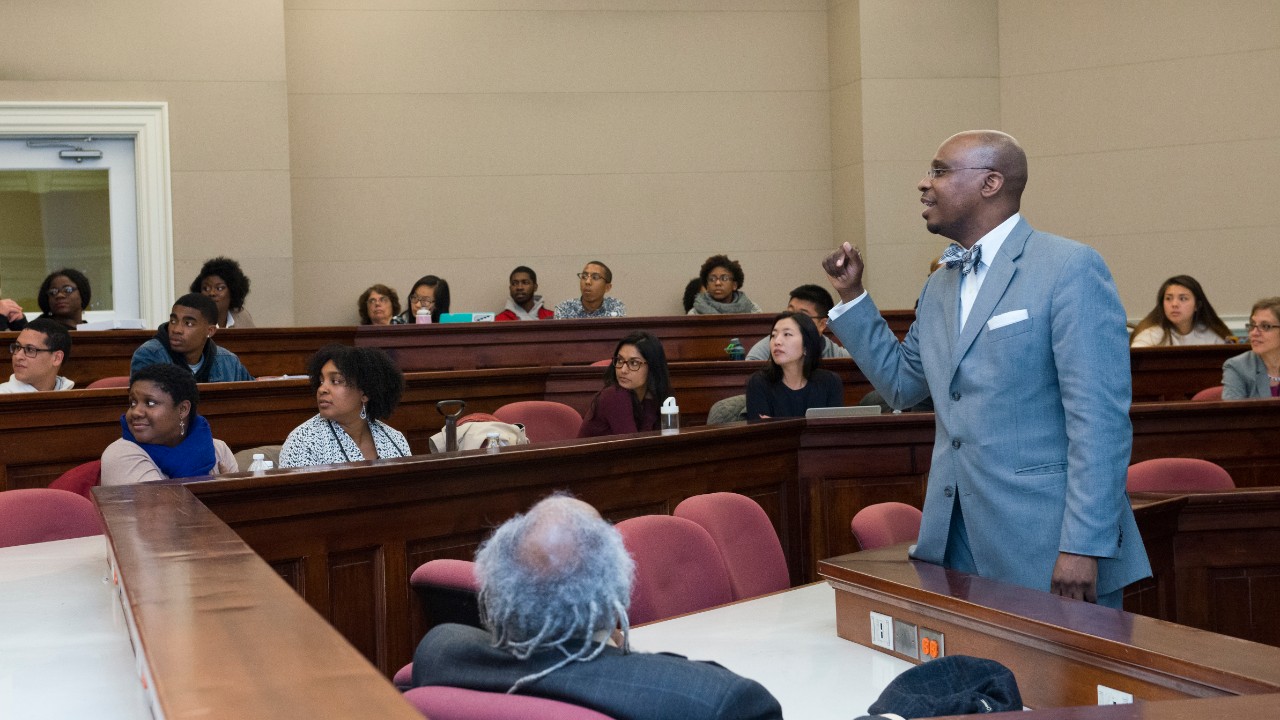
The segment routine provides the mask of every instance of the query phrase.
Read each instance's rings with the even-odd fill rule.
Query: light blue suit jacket
[[[942,268],[929,278],[920,298],[916,320],[900,344],[868,297],[829,324],[883,398],[896,408],[909,407],[932,394],[936,416],[936,436],[916,558],[940,564],[944,555],[955,494],[959,493],[973,556],[980,575],[1047,591],[1059,551],[1099,557],[1098,594],[1108,593],[1150,575],[1150,566],[1124,489],[1133,436],[1130,420],[1131,378],[1125,316],[1109,271],[1096,251],[1079,243],[1036,231],[1024,219],[1016,225],[991,263],[963,330],[959,329],[959,271]]]

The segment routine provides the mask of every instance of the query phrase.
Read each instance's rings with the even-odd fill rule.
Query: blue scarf
[[[208,475],[216,466],[216,455],[213,445],[211,429],[206,419],[201,416],[195,416],[187,435],[180,444],[175,447],[157,444],[139,443],[129,429],[126,419],[123,414],[120,419],[124,439],[133,442],[143,449],[167,478],[182,478]]]

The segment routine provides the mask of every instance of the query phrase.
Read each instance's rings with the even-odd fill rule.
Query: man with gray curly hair
[[[449,623],[432,628],[414,655],[413,685],[442,685],[494,692],[529,694],[591,708],[618,720],[653,718],[781,718],[779,703],[759,683],[740,677],[714,663],[694,662],[677,655],[637,653],[629,651],[627,614],[635,566],[618,533],[592,506],[566,495],[556,494],[502,524],[477,552],[476,571],[480,584],[481,617],[488,631]]]

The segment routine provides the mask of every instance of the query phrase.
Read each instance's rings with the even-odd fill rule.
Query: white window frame
[[[154,326],[168,318],[173,300],[173,237],[167,102],[0,102],[0,137],[22,137],[34,135],[71,135],[133,137],[135,153],[135,194],[136,198],[139,310],[147,326]]]

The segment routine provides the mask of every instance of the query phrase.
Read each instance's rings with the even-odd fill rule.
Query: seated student
[[[1219,317],[1209,302],[1200,284],[1192,276],[1180,275],[1165,280],[1158,291],[1155,306],[1137,326],[1131,337],[1131,347],[1172,346],[1221,344],[1236,341],[1227,326]]]
[[[812,284],[806,284],[793,289],[790,294],[790,299],[785,309],[789,312],[799,312],[811,318],[815,324],[822,338],[822,359],[851,357],[849,352],[824,335],[828,320],[827,316],[834,304],[830,293],[823,287]],[[746,360],[767,360],[770,356],[770,337],[765,337],[751,347],[746,356]]]
[[[799,312],[782,312],[776,318],[770,341],[771,354],[768,365],[750,377],[746,387],[747,419],[775,417],[803,417],[809,408],[844,406],[842,382],[837,375],[819,367],[821,360],[821,338],[813,321],[806,314]]]
[[[10,346],[13,371],[8,381],[0,384],[0,394],[63,390],[74,388],[74,382],[57,374],[71,349],[71,337],[65,325],[48,318],[39,318],[27,324]]]
[[[309,361],[308,370],[319,413],[290,432],[280,452],[279,467],[300,467],[411,455],[411,450],[403,434],[382,422],[397,406],[404,389],[403,374],[385,352],[378,348],[356,347],[331,344],[318,351]]]
[[[179,298],[173,305],[169,321],[159,326],[156,336],[142,345],[133,355],[131,363],[131,374],[147,366],[158,363],[172,363],[190,370],[197,382],[225,382],[254,380],[235,354],[217,345],[212,339],[217,330],[217,307],[214,301],[202,294],[190,293]]]
[[[641,331],[629,334],[619,342],[613,355],[613,363],[606,368],[604,375],[605,387],[594,397],[581,425],[579,437],[583,438],[654,430],[659,428],[659,406],[670,394],[668,369],[664,350],[659,339],[649,333]]]
[[[543,296],[536,294],[538,287],[536,273],[528,266],[518,266],[509,274],[509,299],[504,310],[495,316],[494,321],[538,320],[554,318],[554,311],[543,307]]]
[[[82,316],[90,303],[92,295],[89,279],[81,272],[72,268],[63,268],[49,274],[43,281],[38,291],[37,300],[42,313],[39,317],[53,319],[72,329],[86,322]]]
[[[250,280],[246,277],[237,261],[224,257],[215,257],[205,262],[195,280],[191,283],[190,292],[204,294],[214,301],[217,307],[218,314],[217,327],[222,328],[251,328],[255,326],[252,316],[244,308],[244,302],[250,290]]]
[[[686,312],[691,315],[749,313],[758,313],[763,311],[740,290],[746,279],[740,263],[722,254],[709,257],[700,268],[699,278],[706,291],[694,296],[692,308]]]
[[[631,652],[627,614],[635,568],[618,531],[586,503],[564,495],[553,495],[502,524],[477,550],[475,570],[480,589],[481,617],[487,630],[459,624],[438,624],[422,639],[413,658],[414,687],[442,685],[491,692],[538,696],[592,709],[617,720],[672,718],[697,720],[782,718],[780,705],[765,688],[714,663],[695,662],[679,655]]]
[[[0,331],[20,331],[27,325],[27,321],[24,312],[19,304],[11,298],[0,299]]]
[[[450,313],[450,293],[447,281],[434,275],[425,275],[415,283],[409,296],[409,306],[405,311],[394,316],[391,324],[415,324],[417,311],[425,307],[431,315],[432,324],[440,322],[442,314]]]
[[[382,284],[374,284],[365,290],[358,299],[358,310],[361,325],[386,325],[393,324],[393,320],[400,312],[400,304],[397,292],[393,289]]]
[[[563,301],[554,309],[554,319],[566,319],[618,317],[627,315],[624,304],[615,298],[606,296],[612,286],[612,271],[601,261],[590,261],[578,275],[580,282],[580,297]]]
[[[213,438],[209,423],[197,413],[199,399],[197,383],[191,373],[176,365],[163,363],[141,368],[132,375],[128,395],[128,409],[121,417],[122,437],[108,446],[102,455],[101,481],[102,485],[122,485],[176,478],[216,475],[238,472],[239,468],[232,452],[224,442]]]
[[[1280,397],[1280,296],[1261,299],[1252,307],[1249,321],[1246,326],[1250,350],[1227,360],[1223,367],[1223,400],[1248,399]]]

